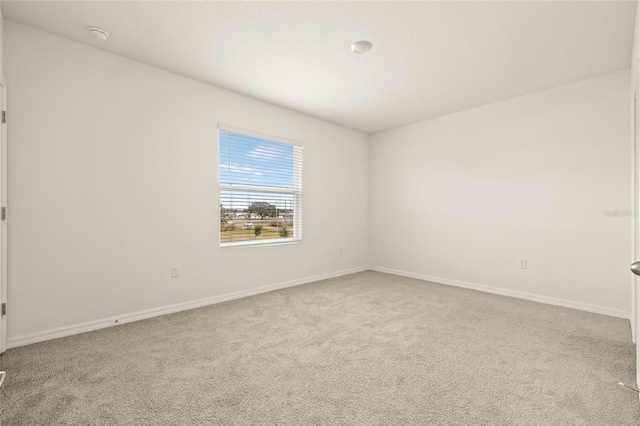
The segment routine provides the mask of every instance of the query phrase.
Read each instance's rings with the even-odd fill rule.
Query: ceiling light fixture
[[[95,39],[103,42],[107,40],[109,36],[109,34],[104,30],[98,27],[88,27],[89,34]]]
[[[351,45],[351,49],[354,53],[359,54],[364,54],[371,50],[372,46],[371,42],[364,40],[359,41],[355,42]]]

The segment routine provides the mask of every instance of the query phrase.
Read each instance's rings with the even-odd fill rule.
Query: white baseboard
[[[277,290],[369,270],[417,279],[435,283],[465,288],[479,291],[554,305],[620,318],[630,319],[630,313],[625,311],[596,305],[544,296],[523,292],[430,276],[380,267],[359,267],[350,269],[262,287],[230,293],[218,296],[161,307],[63,327],[55,328],[39,332],[10,337],[7,340],[7,349],[45,341],[123,324],[168,314],[174,313]]]
[[[553,305],[561,306],[578,310],[626,319],[630,319],[630,312],[596,305],[544,296],[523,292],[498,288],[484,285],[465,282],[397,270],[381,267],[370,267],[369,269],[375,271],[437,283],[459,287],[500,295],[522,299]]]
[[[7,349],[12,348],[96,330],[159,316],[206,306],[268,292],[350,274],[367,270],[369,267],[360,267],[326,274],[309,277],[302,279],[245,290],[207,298],[126,314],[78,324],[51,329],[39,332],[9,337],[7,341]]]

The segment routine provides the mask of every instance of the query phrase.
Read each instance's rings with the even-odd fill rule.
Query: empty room
[[[640,329],[640,109],[640,9],[635,1],[0,1],[0,425],[640,425],[638,333]]]

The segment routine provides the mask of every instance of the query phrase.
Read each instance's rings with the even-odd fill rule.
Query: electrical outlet
[[[527,259],[526,259],[523,258],[518,260],[519,269],[527,269]]]
[[[343,254],[343,250],[342,247],[339,247],[338,250],[338,254],[341,255]]]
[[[180,266],[178,265],[173,265],[171,268],[171,276],[172,278],[176,278],[180,277]]]

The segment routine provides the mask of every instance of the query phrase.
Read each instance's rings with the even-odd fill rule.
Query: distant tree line
[[[256,202],[252,202],[247,209],[225,209],[221,203],[220,206],[220,217],[221,223],[225,223],[232,217],[231,213],[245,213],[248,215],[255,215],[260,217],[260,219],[270,218],[274,218],[278,216],[278,214],[289,214],[293,212],[289,209],[279,209],[274,205],[267,202],[260,201]]]

